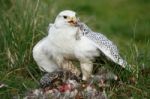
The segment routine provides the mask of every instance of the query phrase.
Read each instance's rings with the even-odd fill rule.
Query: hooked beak
[[[69,17],[68,19],[68,23],[70,23],[70,24],[75,26],[75,24],[76,26],[78,21],[76,17]]]

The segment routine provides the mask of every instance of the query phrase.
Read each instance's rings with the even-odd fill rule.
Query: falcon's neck
[[[66,26],[58,27],[54,25],[56,24],[51,25],[51,27],[49,29],[48,34],[49,32],[48,37],[53,38],[59,39],[57,38],[62,39],[75,39],[75,36],[77,32],[78,28],[76,27],[70,26]]]

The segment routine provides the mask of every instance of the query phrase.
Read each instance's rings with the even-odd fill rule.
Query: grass
[[[4,88],[0,89],[0,95],[1,99],[8,99],[14,96],[22,97],[27,90],[32,89],[38,87],[37,80],[41,77],[42,73],[38,68],[32,57],[32,49],[35,44],[42,38],[47,35],[47,28],[49,23],[54,21],[57,14],[61,11],[67,9],[71,9],[77,12],[80,19],[88,24],[92,29],[96,31],[101,32],[113,41],[118,47],[120,51],[122,56],[130,63],[136,66],[137,71],[139,71],[138,75],[137,84],[131,84],[127,83],[124,87],[120,87],[115,85],[109,89],[107,91],[112,99],[116,99],[122,97],[126,98],[129,91],[131,95],[134,99],[148,98],[150,95],[150,32],[150,15],[149,11],[150,7],[150,1],[148,0],[101,0],[97,1],[87,0],[52,0],[1,0],[0,3],[0,38],[0,81],[8,85],[8,88]],[[125,77],[126,72],[121,73],[121,78]]]

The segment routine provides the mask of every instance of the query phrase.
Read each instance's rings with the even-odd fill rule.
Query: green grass
[[[37,80],[41,77],[42,73],[38,68],[32,57],[32,49],[35,44],[42,38],[47,35],[47,28],[49,23],[54,21],[54,19],[59,12],[66,9],[70,9],[76,11],[81,20],[87,23],[92,29],[96,31],[101,32],[113,41],[118,47],[122,55],[130,64],[134,64],[139,72],[138,75],[137,84],[128,84],[122,88],[115,85],[106,91],[110,94],[110,98],[114,99],[122,97],[130,91],[131,95],[136,99],[148,98],[150,95],[150,15],[149,11],[150,7],[150,0],[101,0],[97,1],[89,0],[38,0],[20,0],[0,0],[0,38],[0,81],[8,85],[10,87],[0,89],[0,95],[1,99],[5,99],[10,98],[15,95],[22,96],[27,90],[32,89],[38,87]],[[121,78],[124,78],[126,73],[121,73]]]

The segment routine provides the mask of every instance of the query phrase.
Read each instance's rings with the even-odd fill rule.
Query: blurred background
[[[37,80],[41,77],[42,74],[33,60],[32,55],[32,49],[35,44],[42,38],[47,35],[47,31],[49,23],[53,23],[55,18],[60,11],[65,10],[74,10],[77,14],[81,21],[85,22],[93,31],[100,32],[107,36],[111,40],[117,45],[120,51],[122,56],[130,63],[136,65],[136,68],[139,72],[139,76],[138,83],[133,87],[139,90],[130,90],[134,97],[146,97],[150,96],[150,11],[149,13],[150,5],[150,0],[88,0],[0,0],[0,62],[0,81],[10,86],[6,88],[0,88],[0,96],[7,98],[15,95],[22,96],[26,90],[32,89],[38,86]],[[119,89],[115,90],[111,89],[115,94],[119,94]],[[126,92],[130,89],[123,89],[124,92]],[[118,97],[114,95],[113,97]]]

